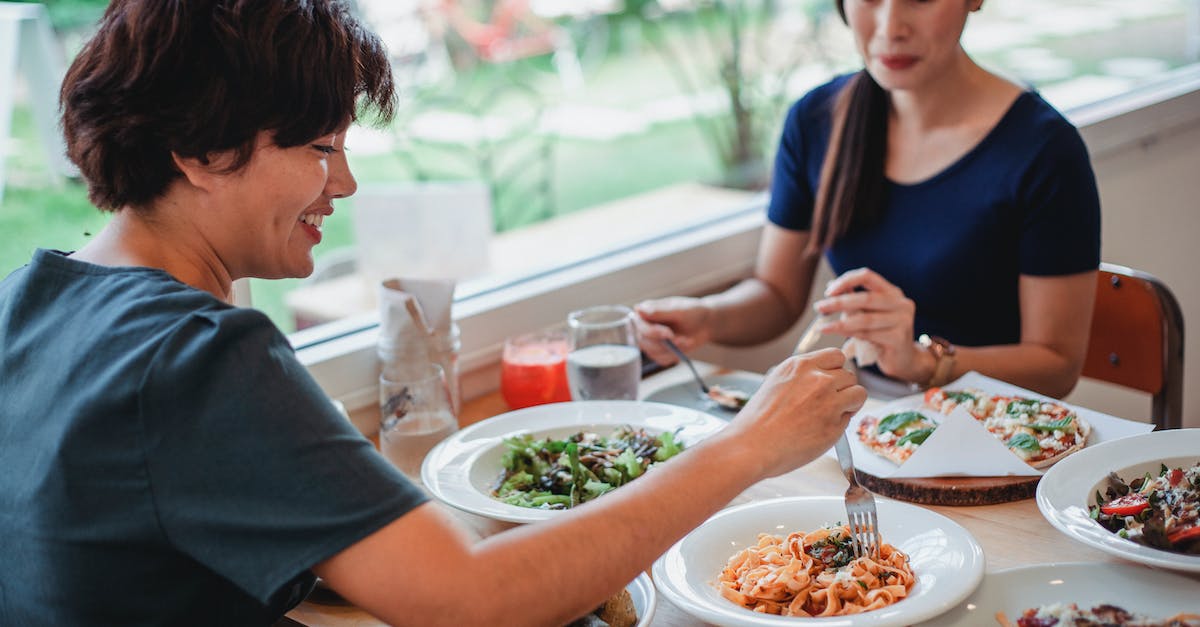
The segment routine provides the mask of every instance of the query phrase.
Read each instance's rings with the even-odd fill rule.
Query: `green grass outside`
[[[680,181],[695,180],[715,182],[722,178],[722,169],[711,142],[692,120],[653,125],[647,132],[608,142],[554,139],[553,209],[559,215]],[[27,262],[35,247],[76,250],[104,225],[107,217],[89,205],[83,185],[75,180],[56,185],[49,173],[45,155],[35,135],[29,109],[19,104],[13,119],[13,148],[7,158],[7,185],[0,211],[0,277]],[[449,86],[449,94],[470,98],[483,94],[488,106],[507,113],[520,102],[487,102],[493,87],[516,81],[530,86],[547,101],[569,100],[613,107],[674,93],[680,89],[651,50],[625,50],[610,56],[588,76],[589,83],[581,93],[563,94],[545,57],[503,67],[479,66],[470,79]],[[1124,26],[1135,41],[1122,41],[1121,54],[1153,56],[1167,60],[1172,67],[1188,61],[1170,54],[1172,37],[1162,38],[1164,17]],[[1075,60],[1079,71],[1093,71],[1099,60],[1112,55],[1112,33],[1102,33],[1092,36],[1045,40],[1037,44]],[[362,156],[351,153],[352,168],[362,184],[413,179],[412,165],[392,155]],[[106,4],[101,0],[58,0],[47,3],[56,28],[77,33],[85,31]],[[252,281],[255,305],[263,309],[286,331],[293,326],[282,297],[300,280],[266,281]],[[349,205],[343,204],[325,224],[325,237],[316,254],[353,244]],[[499,230],[518,227],[532,218],[502,206],[496,220]],[[435,164],[445,156],[433,150],[412,156],[417,163]],[[1003,53],[980,57],[994,66],[1003,67]]]
[[[720,179],[720,167],[691,122],[658,125],[643,135],[628,137],[619,142],[555,140],[554,204],[559,215],[680,181]],[[104,225],[108,218],[88,202],[84,185],[78,181],[67,181],[55,187],[36,139],[28,108],[19,107],[13,123],[14,139],[19,147],[8,161],[8,183],[0,210],[0,233],[4,233],[0,250],[0,277],[25,264],[36,248],[76,250]],[[282,299],[300,280],[256,281],[251,281],[255,306],[264,310],[287,332],[294,325]],[[388,155],[352,158],[352,167],[361,184],[411,179],[411,173],[399,159]],[[325,251],[352,244],[351,203],[339,204],[337,212],[325,222],[323,243],[315,250],[318,257]]]

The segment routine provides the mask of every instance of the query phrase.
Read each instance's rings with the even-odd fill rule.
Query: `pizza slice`
[[[1059,403],[1033,398],[994,394],[971,388],[955,391],[934,387],[925,393],[925,407],[946,415],[957,407],[961,407],[979,421],[986,430],[1005,444],[1008,449],[1034,468],[1046,468],[1068,455],[1084,447],[1091,430],[1090,425],[1073,411]]]
[[[888,415],[881,419],[873,416],[864,416],[858,425],[857,432],[860,441],[871,450],[897,464],[901,464],[909,458],[919,445],[923,443],[938,425],[919,411],[906,411]]]

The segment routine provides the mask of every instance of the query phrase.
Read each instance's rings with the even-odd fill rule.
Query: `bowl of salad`
[[[1086,448],[1056,464],[1040,480],[1036,496],[1039,510],[1050,523],[1071,538],[1112,555],[1150,566],[1200,573],[1200,429],[1180,429],[1154,432],[1122,438]]]
[[[422,480],[431,495],[453,507],[489,518],[512,522],[530,522],[549,519],[579,504],[594,500],[635,480],[726,425],[726,421],[694,409],[658,403],[637,401],[588,401],[540,405],[495,416],[457,432],[432,449],[422,465]]]

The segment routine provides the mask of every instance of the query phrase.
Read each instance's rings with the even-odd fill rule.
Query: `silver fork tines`
[[[852,456],[846,436],[844,432],[834,446],[840,464],[849,484],[844,497],[846,510],[851,532],[851,544],[856,558],[866,556],[872,559],[879,559],[881,542],[878,530],[876,507],[872,494],[858,483],[855,475]]]

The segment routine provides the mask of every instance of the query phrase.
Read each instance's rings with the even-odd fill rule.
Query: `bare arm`
[[[785,361],[769,376],[762,389],[728,427],[622,488],[549,522],[523,526],[474,544],[437,504],[425,504],[313,569],[351,601],[392,624],[455,625],[495,624],[562,625],[592,609],[635,577],[669,546],[756,481],[788,471],[820,455],[844,429],[850,414],[865,401],[865,392],[841,366],[845,361],[840,351],[828,350]]]
[[[958,348],[954,376],[973,370],[1059,399],[1073,390],[1079,379],[1087,349],[1096,289],[1096,272],[1054,277],[1020,276],[1019,291],[1022,330],[1020,343],[1015,345],[966,348]]]
[[[755,344],[767,341],[783,333],[804,314],[819,258],[804,254],[809,238],[809,232],[788,230],[768,222],[764,227],[754,276],[723,293],[707,296],[703,300],[712,312],[711,331],[713,341],[724,344],[739,345]]]
[[[767,341],[785,332],[804,313],[819,257],[805,254],[809,232],[788,230],[768,222],[763,229],[754,275],[724,292],[700,298],[675,297],[643,302],[636,306],[642,320],[639,326],[642,350],[659,363],[674,364],[675,356],[661,346],[661,339],[670,338],[686,352],[711,341],[729,345],[752,345]]]

